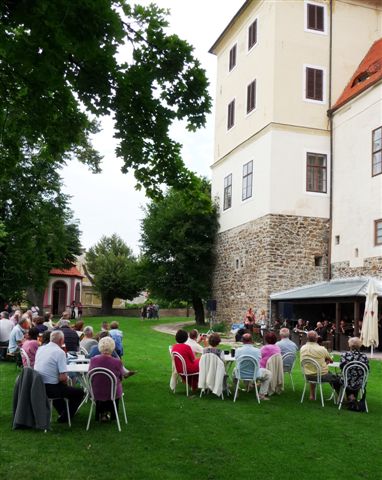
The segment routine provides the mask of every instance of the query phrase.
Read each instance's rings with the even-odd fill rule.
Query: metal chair
[[[324,405],[324,400],[322,388],[322,379],[321,381],[322,373],[321,368],[319,364],[316,360],[312,359],[302,359],[301,362],[302,371],[304,378],[304,387],[301,399],[301,403],[303,403],[306,388],[307,384],[314,384],[319,387],[320,391],[322,408]],[[316,373],[308,374],[305,373],[305,367],[308,367]],[[314,377],[316,378],[308,378],[308,376]],[[315,399],[316,397],[316,391],[315,393]]]
[[[284,373],[288,373],[290,378],[293,391],[295,391],[292,372],[295,364],[296,356],[293,352],[288,352],[283,355],[282,354],[283,368]]]
[[[359,391],[363,397],[368,378],[369,372],[367,367],[364,363],[357,361],[351,361],[344,367],[343,372],[343,379],[344,383],[341,387],[338,404],[339,404],[338,409],[341,409],[345,393],[349,383],[349,379],[351,375],[352,371],[356,370],[360,381],[360,386]],[[367,403],[365,398],[365,405],[366,411],[368,414],[368,408]]]
[[[95,405],[97,400],[94,395],[92,382],[97,375],[103,375],[109,380],[110,384],[110,400],[112,401],[116,418],[118,430],[121,432],[121,428],[118,411],[116,403],[117,383],[117,379],[114,373],[110,370],[102,367],[98,367],[91,370],[88,374],[88,382],[89,392],[91,404],[86,430],[89,430],[92,413],[93,409],[93,405]],[[122,408],[124,416],[125,423],[128,424],[124,402],[123,400],[124,394],[122,393],[121,399]]]
[[[248,382],[247,391],[249,391],[249,382],[253,382],[257,400],[260,404],[260,400],[256,381],[257,379],[259,369],[259,365],[256,359],[250,356],[244,355],[238,359],[236,363],[236,367],[234,373],[236,380],[236,385],[234,397],[234,401],[235,403],[238,393],[240,380]]]
[[[86,356],[90,353],[82,346],[80,346],[80,354],[82,354]]]
[[[53,405],[53,401],[56,400],[62,400],[65,402],[66,406],[67,415],[68,423],[69,427],[71,427],[71,422],[69,406],[69,401],[67,398],[57,397],[52,398],[48,397],[49,404],[50,410],[50,420],[52,420]]]
[[[23,366],[33,368],[30,363],[30,359],[28,355],[24,349],[22,348],[20,348],[20,353],[22,360],[25,360],[26,365],[25,366],[23,361],[22,364],[23,362]]]
[[[177,352],[171,352],[171,356],[178,376],[185,377],[186,382],[186,395],[189,396],[189,393],[188,378],[194,376],[199,375],[199,372],[192,373],[188,373],[186,363],[182,355]],[[179,371],[176,367],[176,359],[178,359],[180,363],[181,367],[181,371]],[[175,392],[176,386],[173,390],[174,394]]]

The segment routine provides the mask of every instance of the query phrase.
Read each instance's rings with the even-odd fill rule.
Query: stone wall
[[[160,309],[159,313],[160,317],[189,317],[191,321],[194,317],[194,310],[190,307],[191,308]],[[113,308],[113,315],[119,316],[123,316],[132,318],[136,318],[140,317],[140,309],[131,309]],[[101,316],[101,307],[83,307],[83,317],[94,316]],[[206,314],[206,320],[207,318],[207,312]]]
[[[231,322],[241,320],[249,305],[254,307],[257,316],[264,307],[269,316],[269,294],[307,284],[313,284],[327,279],[329,222],[325,219],[287,215],[267,215],[251,222],[219,234],[217,242],[217,263],[214,275],[214,297],[217,301],[217,320]]]
[[[344,262],[337,262],[332,264],[332,278],[345,278],[359,276],[371,276],[382,279],[382,257],[371,257],[364,259],[363,267],[350,267],[350,263],[348,261]]]

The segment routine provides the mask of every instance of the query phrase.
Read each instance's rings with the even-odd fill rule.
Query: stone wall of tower
[[[382,257],[381,256],[377,257],[372,257],[364,259],[363,266],[359,267],[351,267],[348,261],[341,262],[337,262],[332,264],[332,278],[344,278],[362,276],[371,276],[382,279]]]
[[[313,284],[327,279],[329,224],[327,219],[286,215],[267,215],[253,221],[219,234],[217,242],[217,263],[214,275],[214,297],[217,301],[217,321],[232,322],[240,321],[249,306],[255,307],[257,316],[264,307],[269,316],[269,294],[307,284]]]

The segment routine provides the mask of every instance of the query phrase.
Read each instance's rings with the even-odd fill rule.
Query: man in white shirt
[[[197,342],[198,334],[199,336],[198,330],[194,329],[189,332],[189,337],[187,341],[184,343],[190,346],[194,354],[200,354],[200,356],[203,352],[203,347]],[[203,338],[202,336],[201,339]]]
[[[10,334],[14,326],[13,321],[9,320],[9,316],[8,312],[4,311],[0,313],[0,347],[4,347],[0,349],[0,360],[2,360],[6,357],[6,353],[9,342]]]
[[[69,402],[70,417],[73,418],[84,397],[84,393],[82,389],[68,386],[67,381],[68,377],[67,372],[67,364],[66,355],[62,348],[64,341],[64,333],[60,330],[54,330],[51,334],[49,343],[42,346],[37,350],[34,369],[39,372],[45,385],[46,391],[48,397],[58,399],[53,401],[53,405],[59,414],[58,422],[63,423],[68,421],[65,403],[63,399],[67,398]]]

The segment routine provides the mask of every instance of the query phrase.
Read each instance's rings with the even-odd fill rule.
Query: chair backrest
[[[29,356],[28,355],[24,349],[20,348],[20,351],[21,357],[23,361],[23,366],[26,367],[31,367],[30,360]]]
[[[283,371],[283,364],[282,357],[280,353],[275,353],[268,358],[266,365],[266,369],[268,369],[272,371],[277,364],[277,368],[279,368]]]
[[[291,352],[288,352],[282,355],[283,366],[284,372],[291,372],[293,369],[296,358],[296,356],[295,354]]]
[[[363,363],[359,361],[352,361],[345,365],[343,370],[344,388],[347,388],[350,382],[349,381],[351,378],[352,382],[350,383],[354,383],[355,377],[359,377],[355,380],[358,388],[364,389],[367,382],[369,371],[367,366]]]
[[[110,370],[106,368],[100,367],[96,367],[88,372],[88,381],[89,391],[90,395],[93,400],[97,400],[94,394],[93,387],[93,382],[95,377],[100,376],[104,376],[109,380],[110,384],[110,400],[116,400],[117,383],[117,379],[114,373]]]
[[[171,352],[172,357],[178,374],[183,375],[187,375],[187,370],[186,363],[183,357],[180,353],[176,352]],[[181,369],[179,367],[180,365]],[[178,363],[177,361],[178,359]]]
[[[80,353],[84,355],[88,355],[89,353],[86,348],[85,348],[82,346],[80,346]]]
[[[308,379],[310,382],[315,381],[318,383],[321,383],[321,368],[318,362],[312,358],[307,358],[302,360],[301,361],[301,365],[303,374],[306,379],[308,378],[306,377],[310,375],[314,375],[317,377],[316,380],[312,380],[312,378]],[[306,367],[313,371],[315,373],[305,373],[305,371]]]
[[[259,363],[253,356],[243,355],[236,360],[236,364],[235,375],[237,379],[245,380],[252,381],[250,380],[256,381],[257,375],[258,377]]]
[[[204,368],[214,368],[216,371],[222,364],[224,369],[224,363],[222,359],[217,355],[214,353],[204,353],[200,358],[199,367],[199,369],[200,375]]]

